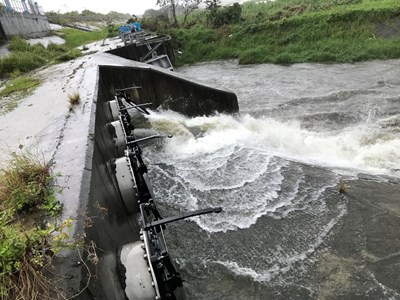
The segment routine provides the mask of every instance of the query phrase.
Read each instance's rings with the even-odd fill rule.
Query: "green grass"
[[[8,47],[11,52],[7,57],[0,58],[0,79],[16,78],[7,83],[4,89],[0,90],[0,114],[6,113],[17,107],[18,100],[41,82],[37,78],[19,77],[21,75],[29,72],[43,66],[68,61],[79,57],[83,54],[76,47],[84,44],[103,39],[110,34],[110,26],[101,31],[91,32],[86,32],[75,29],[63,29],[60,33],[65,40],[65,45],[49,44],[47,50],[42,44],[30,45],[21,37],[13,37]]]
[[[61,34],[60,36],[65,40],[65,46],[70,50],[76,47],[87,44],[93,42],[101,40],[106,38],[108,34],[107,28],[103,28],[101,31],[87,32],[76,29],[70,28],[62,28],[64,29],[60,30]]]
[[[0,76],[4,78],[10,77],[12,74],[19,73],[26,73],[44,65],[56,62],[58,58],[70,52],[69,49],[62,45],[50,44],[47,50],[42,44],[30,45],[25,40],[17,36],[10,41],[9,48],[11,52],[9,55],[0,59]]]
[[[0,97],[8,96],[9,95],[16,92],[27,92],[31,90],[33,88],[39,85],[41,82],[39,79],[31,77],[17,77],[10,82],[6,84],[4,89],[0,91]]]
[[[80,30],[69,28],[65,28],[60,31],[59,35],[65,40],[65,44],[63,45],[50,44],[47,49],[42,44],[30,45],[20,37],[15,37],[10,41],[9,48],[11,52],[8,56],[0,59],[0,77],[8,79],[14,72],[25,73],[46,65],[56,63],[63,62],[74,59],[81,56],[81,51],[75,48],[82,45],[106,38],[109,33],[109,29],[104,28],[100,31],[90,32],[85,32]]]
[[[45,269],[51,265],[52,257],[60,248],[60,241],[67,238],[66,230],[71,224],[70,220],[59,224],[52,224],[48,222],[49,218],[58,215],[62,208],[56,200],[53,185],[53,179],[50,173],[49,166],[29,153],[23,154],[12,154],[7,165],[0,167],[0,299],[59,299],[58,295],[51,280],[45,276]],[[52,235],[58,232],[58,238]]]
[[[7,113],[13,110],[18,106],[19,100],[28,95],[41,83],[41,80],[37,78],[31,77],[22,76],[18,77],[20,73],[19,71],[12,74],[13,77],[16,77],[12,80],[6,81],[4,89],[0,90],[0,115]]]
[[[384,24],[391,26],[397,22],[400,14],[400,2],[396,0],[315,0],[311,1],[291,0],[278,0],[274,2],[262,3],[246,2],[242,7],[242,20],[239,24],[225,25],[216,29],[207,28],[204,21],[188,29],[170,29],[170,33],[173,38],[174,49],[182,51],[182,55],[177,55],[176,66],[217,59],[238,58],[241,64],[268,63],[286,64],[308,62],[355,62],[376,59],[389,59],[400,58],[400,38],[381,38],[377,33],[377,26]]]

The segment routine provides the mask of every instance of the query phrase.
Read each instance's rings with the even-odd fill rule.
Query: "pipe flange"
[[[116,120],[118,121],[111,122],[110,125],[112,126],[113,130],[113,139],[117,150],[118,156],[122,156],[123,155],[126,148],[127,148],[125,131],[122,124],[120,120]]]
[[[122,200],[126,209],[127,213],[130,215],[138,213],[139,209],[138,204],[138,200],[137,187],[135,179],[132,173],[129,159],[126,157],[123,157],[116,159],[115,164],[116,168],[115,169],[115,173]]]
[[[142,242],[135,242],[128,244],[124,245],[121,250],[119,259],[120,263],[124,266],[126,271],[125,276],[125,285],[126,283],[125,291],[126,297],[130,300],[152,300],[156,299],[156,292],[152,284],[153,280],[151,274],[148,270],[148,265],[147,260],[143,259],[143,258],[146,253],[141,246]]]
[[[117,101],[115,100],[110,100],[112,101],[108,101],[108,104],[112,118],[113,122],[114,121],[119,119],[119,106]]]

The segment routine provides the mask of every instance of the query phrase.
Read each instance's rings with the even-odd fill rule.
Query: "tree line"
[[[239,22],[241,19],[241,14],[242,8],[237,2],[230,6],[221,6],[221,0],[157,0],[157,5],[161,8],[158,10],[150,9],[145,11],[143,18],[144,27],[154,31],[161,28],[172,27],[176,28],[185,27],[190,27],[196,23],[196,19],[190,23],[188,21],[188,16],[192,13],[200,8],[204,8],[204,14],[199,16],[202,18],[206,14],[206,20],[210,27],[217,28],[225,24],[231,24]]]

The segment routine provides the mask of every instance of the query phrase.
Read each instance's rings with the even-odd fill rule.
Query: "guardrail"
[[[42,7],[38,5],[38,3],[31,0],[0,0],[0,13],[20,13],[24,15],[44,15],[44,11]]]

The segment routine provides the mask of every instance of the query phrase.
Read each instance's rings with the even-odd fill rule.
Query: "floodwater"
[[[185,291],[190,299],[400,299],[400,60],[391,61],[341,65],[301,64],[290,66],[265,65],[239,66],[236,61],[213,62],[179,69],[178,72],[210,84],[223,86],[235,92],[239,98],[240,113],[235,116],[218,114],[210,117],[187,118],[172,112],[155,112],[148,118],[154,129],[173,134],[172,138],[144,149],[158,202],[166,216],[201,208],[222,206],[222,214],[203,216],[169,225],[166,232],[168,246],[185,280]]]

